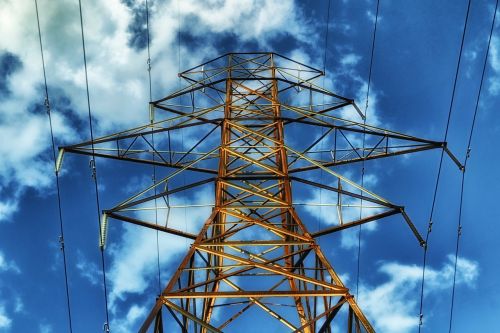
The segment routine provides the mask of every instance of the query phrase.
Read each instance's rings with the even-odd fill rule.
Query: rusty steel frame
[[[95,156],[164,167],[172,172],[154,184],[103,213],[101,246],[105,245],[108,217],[193,240],[191,247],[156,302],[140,329],[141,333],[170,331],[164,325],[168,322],[176,324],[180,332],[221,332],[230,329],[248,310],[258,308],[264,316],[281,322],[284,332],[331,332],[333,324],[342,316],[345,332],[375,332],[372,326],[319,247],[315,238],[400,213],[421,245],[426,244],[402,207],[394,204],[341,175],[335,168],[347,164],[434,149],[443,149],[460,168],[460,163],[447,148],[446,143],[419,138],[357,122],[351,119],[363,116],[353,100],[330,92],[314,84],[314,80],[323,75],[321,71],[278,54],[257,52],[227,54],[180,73],[188,83],[187,87],[150,104],[151,123],[90,141],[61,148],[57,164],[60,169],[64,152]],[[212,183],[215,190],[215,200],[211,214],[197,234],[144,219],[133,212],[154,208],[145,205],[163,198],[169,211],[168,196],[198,188]],[[302,221],[292,202],[292,183],[328,191],[337,196],[338,224],[311,233]],[[305,143],[296,147],[285,139],[285,128],[300,126],[307,129],[294,133],[306,133],[308,129],[321,129],[321,135],[301,138]],[[179,151],[171,148],[171,135],[175,138],[179,132],[193,129],[199,134],[196,143]],[[373,213],[350,221],[345,220],[343,209],[362,206],[378,208]],[[300,174],[320,170],[336,181],[337,186],[315,181]],[[198,174],[196,181],[172,187],[172,182],[181,173]],[[309,92],[309,100],[296,103],[284,101],[282,96],[292,97]],[[339,111],[351,107],[353,117],[347,119],[339,116]],[[164,139],[156,146],[149,140],[152,133]],[[365,136],[368,142],[361,148],[355,136]],[[330,149],[317,149],[323,140],[328,140]],[[319,104],[317,95],[328,101]],[[191,102],[183,106],[182,97]],[[213,144],[214,134],[220,138]],[[352,204],[355,199],[362,205]],[[283,303],[271,303],[280,299]]]

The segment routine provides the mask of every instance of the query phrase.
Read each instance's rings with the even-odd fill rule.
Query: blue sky
[[[51,161],[49,127],[43,104],[43,82],[33,2],[0,0],[0,191],[0,332],[67,332],[67,321],[62,260],[59,248],[55,182]],[[165,96],[179,87],[177,72],[230,51],[274,51],[322,69],[328,1],[185,1],[151,1],[151,44],[153,99]],[[467,1],[407,1],[381,0],[367,123],[438,141],[443,139]],[[500,308],[498,221],[496,193],[500,190],[495,142],[500,136],[500,116],[494,109],[499,102],[500,38],[493,39],[466,178],[463,217],[464,228],[460,252],[453,332],[492,330]],[[92,111],[98,136],[148,122],[148,97],[143,1],[91,1],[83,1]],[[422,251],[399,215],[393,216],[363,229],[359,303],[379,332],[413,332],[417,330]],[[61,179],[62,203],[74,328],[76,332],[100,331],[105,322],[94,192],[87,157],[67,155]],[[77,1],[38,1],[55,133],[57,145],[80,142],[89,138]],[[157,291],[156,270],[156,233],[114,222],[110,229],[106,256],[112,332],[134,332],[151,306]],[[376,1],[332,0],[327,55],[325,87],[364,105]],[[445,159],[429,248],[424,332],[442,332],[448,329],[454,254],[461,173],[449,159]],[[393,202],[403,205],[422,234],[426,230],[439,159],[439,151],[432,151],[366,163],[368,188]],[[477,0],[472,3],[448,141],[451,150],[463,161],[494,7],[493,0]],[[102,208],[109,208],[150,181],[151,169],[97,160]],[[347,286],[354,289],[357,259],[354,230],[321,238],[320,242],[337,271],[346,279]],[[189,245],[184,239],[161,235],[160,243],[163,284]],[[173,212],[180,226],[205,219],[207,211]],[[303,208],[302,219],[327,225],[328,211]],[[208,202],[211,192],[201,192],[178,199],[187,203]],[[337,170],[359,181],[359,167]],[[304,193],[302,201],[315,201],[317,193]]]

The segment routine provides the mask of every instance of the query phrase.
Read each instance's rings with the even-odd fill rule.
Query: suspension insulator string
[[[84,32],[84,27],[81,0],[79,0],[79,10],[81,34],[82,49],[83,55],[86,90],[87,105],[88,111],[89,128],[91,140],[91,149],[92,153],[90,162],[89,164],[91,168],[92,176],[94,182],[96,203],[97,218],[99,230],[99,239],[102,239],[103,233],[100,216],[100,206],[98,184],[97,170],[95,160],[95,153],[93,129],[89,89],[87,65],[86,50]],[[108,296],[106,279],[106,275],[104,249],[104,245],[102,242],[99,247],[100,251],[101,261],[102,280],[104,292],[105,312],[105,317],[106,321],[103,325],[103,329],[106,333],[110,331],[109,319]]]
[[[429,244],[429,240],[433,224],[433,218],[439,185],[442,168],[444,153],[444,148],[441,151],[438,169],[430,213],[423,253],[423,259],[422,272],[420,296],[419,318],[418,331],[419,333],[422,331],[423,323],[423,317],[425,280],[425,276]],[[443,142],[446,142],[447,140],[454,102],[456,89],[458,78],[466,32],[468,23],[471,1],[468,0],[466,15],[462,34],[460,48],[455,73],[453,86],[448,114]]]
[[[43,47],[38,6],[37,0],[34,1],[35,6],[37,22],[39,44],[42,63],[42,67],[44,82],[44,90],[45,96],[44,103],[49,122],[51,140],[52,156],[54,164],[55,177],[56,181],[57,199],[58,213],[60,234],[59,237],[60,249],[62,253],[63,260],[65,287],[66,301],[68,320],[69,332],[73,333],[72,324],[72,320],[70,296],[68,277],[67,261],[65,248],[64,231],[64,227],[62,211],[61,194],[59,172],[57,167],[56,148],[53,126],[47,80]]]
[[[465,174],[467,170],[467,164],[470,157],[471,147],[472,141],[479,105],[488,60],[489,52],[495,24],[499,0],[496,0],[495,8],[489,34],[488,42],[485,54],[480,82],[476,99],[475,107],[466,150],[465,155],[462,172],[460,194],[459,213],[458,217],[454,264],[454,268],[452,289],[450,310],[449,327],[449,333],[452,333],[453,316],[456,291],[456,285],[457,267],[461,237],[463,228],[462,216],[465,185]]]

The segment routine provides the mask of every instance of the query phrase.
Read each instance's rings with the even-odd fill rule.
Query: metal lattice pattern
[[[151,123],[143,126],[72,146],[64,147],[63,151],[91,155],[93,142],[95,156],[160,166],[173,171],[150,187],[103,213],[101,245],[105,243],[108,217],[194,240],[187,254],[163,291],[139,332],[163,332],[166,318],[182,332],[216,332],[227,331],[247,313],[260,313],[265,318],[280,322],[284,332],[330,332],[334,322],[347,332],[374,332],[373,328],[318,246],[315,238],[400,213],[422,246],[424,241],[401,206],[396,205],[360,186],[335,171],[335,166],[438,148],[443,149],[459,164],[446,147],[446,143],[422,139],[360,123],[351,119],[363,117],[353,100],[331,93],[313,83],[323,72],[274,53],[231,53],[179,74],[190,83],[186,88],[150,104]],[[212,185],[215,195],[212,212],[198,232],[190,232],[168,224],[168,213],[165,224],[156,223],[146,214],[137,213],[155,209],[171,211],[170,196],[204,187]],[[336,208],[335,224],[310,233],[295,208],[292,192],[301,187],[319,188],[335,196],[336,202],[327,203]],[[331,179],[327,182],[313,181],[307,174],[321,171]],[[185,184],[176,181],[180,173],[190,175],[191,182]],[[362,204],[364,215],[352,214],[353,210],[359,211]],[[159,199],[164,202],[164,206],[154,204]],[[361,148],[361,139],[364,135],[365,143]],[[153,132],[156,144],[150,139]]]

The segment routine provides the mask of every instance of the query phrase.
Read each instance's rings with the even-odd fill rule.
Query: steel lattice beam
[[[423,139],[339,117],[339,111],[351,107],[354,116],[361,114],[353,100],[330,92],[314,84],[314,80],[324,73],[276,53],[229,53],[178,74],[188,82],[188,86],[166,97],[150,103],[150,124],[82,143],[63,147],[57,163],[60,168],[63,151],[163,167],[169,174],[142,191],[104,212],[103,224],[106,229],[108,217],[194,240],[192,245],[140,328],[140,332],[162,332],[176,326],[179,332],[219,332],[230,329],[249,309],[260,309],[263,316],[281,322],[284,332],[330,332],[332,324],[342,315],[347,323],[346,332],[374,332],[373,328],[316,243],[318,237],[400,213],[420,243],[424,242],[402,206],[394,204],[344,177],[334,170],[337,166],[433,149],[443,149],[461,167],[444,142]],[[197,189],[209,185],[216,189],[212,212],[198,233],[187,232],[146,219],[136,212],[158,209],[156,201],[162,199],[170,212],[169,196]],[[292,200],[292,184],[324,189],[337,197],[338,224],[311,233],[295,209]],[[374,210],[356,219],[349,219],[344,211],[355,205],[356,200]],[[336,184],[314,182],[301,174],[316,170],[324,171]],[[173,186],[180,173],[199,176],[188,184]],[[180,147],[178,137],[187,131],[191,136],[190,147]],[[294,140],[286,140],[285,131],[299,137]],[[217,323],[213,320],[215,308],[219,311]],[[366,138],[366,144],[361,147],[359,137]],[[338,311],[343,307],[349,308],[347,312]],[[285,300],[282,305],[272,300]],[[105,228],[101,244],[105,243]]]

